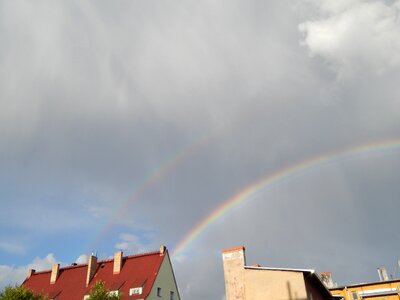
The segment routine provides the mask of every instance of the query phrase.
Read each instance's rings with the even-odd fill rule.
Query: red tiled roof
[[[49,296],[49,298],[57,296],[57,300],[82,300],[85,294],[86,296],[97,281],[101,280],[105,282],[105,287],[110,291],[119,289],[123,295],[123,299],[145,299],[150,292],[164,257],[159,251],[129,256],[124,257],[122,267],[119,274],[113,274],[113,265],[114,259],[105,260],[97,262],[97,269],[95,274],[90,282],[88,287],[86,287],[86,280],[88,264],[64,267],[60,268],[59,275],[55,283],[50,285],[51,270],[47,271],[33,273],[30,278],[27,278],[22,285],[27,288],[31,289],[36,293],[41,292]],[[129,296],[129,289],[143,286],[142,294]]]

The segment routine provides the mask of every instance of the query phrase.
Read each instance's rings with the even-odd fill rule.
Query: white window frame
[[[129,296],[135,295],[139,295],[142,294],[142,287],[136,287],[134,288],[130,288],[129,292]]]
[[[113,290],[115,291],[110,291],[109,290],[108,295],[117,296],[119,295],[119,291],[117,290]]]

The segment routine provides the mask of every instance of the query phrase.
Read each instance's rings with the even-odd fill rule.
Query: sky
[[[157,250],[161,244],[168,247],[182,299],[225,299],[221,252],[224,248],[245,245],[248,264],[259,263],[263,266],[303,268],[332,272],[334,281],[343,284],[378,280],[377,267],[385,266],[393,276],[398,276],[400,208],[400,89],[400,0],[300,0],[108,1],[0,1],[0,287],[23,282],[28,268],[47,269],[56,261],[66,266],[76,261],[83,263],[92,252],[105,259],[121,248],[126,254]]]

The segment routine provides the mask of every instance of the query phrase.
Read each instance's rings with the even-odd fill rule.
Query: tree
[[[4,289],[4,290],[0,292],[0,300],[46,300],[47,298],[48,297],[41,295],[43,294],[34,294],[34,292],[33,291],[22,286],[17,286],[13,287],[9,286]]]
[[[104,281],[97,281],[91,290],[87,299],[88,300],[118,300],[122,299],[120,294],[116,295],[111,294],[109,290],[106,289]]]

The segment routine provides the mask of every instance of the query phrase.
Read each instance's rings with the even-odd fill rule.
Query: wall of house
[[[254,269],[245,269],[245,284],[246,300],[262,300],[266,299],[273,300],[303,300],[307,299],[307,295],[302,272],[285,271]]]
[[[180,300],[180,296],[178,290],[172,267],[168,253],[166,253],[155,281],[153,285],[152,289],[149,295],[145,300]],[[158,297],[157,290],[158,288],[161,288],[161,293]],[[173,299],[171,299],[171,292],[173,292]]]
[[[346,300],[354,300],[353,296],[353,292],[357,293],[357,300],[366,299],[371,300],[375,299],[384,300],[399,300],[400,298],[399,294],[400,290],[400,280],[395,281],[378,282],[371,284],[365,284],[365,285],[345,287],[336,289],[332,289],[330,290],[333,295],[340,295]],[[365,293],[363,298],[361,293],[371,291],[381,291],[390,289],[397,293],[393,295],[383,295],[371,296],[365,297]]]

